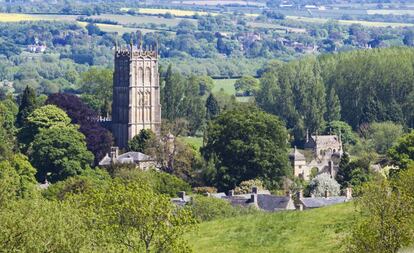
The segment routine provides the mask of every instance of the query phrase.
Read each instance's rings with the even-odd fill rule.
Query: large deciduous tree
[[[38,169],[36,177],[40,181],[44,181],[47,175],[50,173],[49,179],[53,182],[64,179],[68,177],[80,174],[85,169],[89,167],[92,163],[94,158],[92,153],[87,150],[84,135],[78,131],[77,127],[69,125],[71,126],[56,126],[54,127],[41,129],[39,133],[36,136],[29,149],[30,159],[31,163]]]
[[[216,167],[217,171],[216,180],[217,187],[223,190],[233,189],[243,181],[258,178],[262,179],[271,189],[279,186],[281,178],[290,174],[288,163],[287,146],[287,142],[288,138],[286,129],[282,121],[275,116],[266,113],[254,107],[242,106],[239,108],[224,112],[211,122],[207,130],[207,142],[202,152],[206,160],[216,159]]]

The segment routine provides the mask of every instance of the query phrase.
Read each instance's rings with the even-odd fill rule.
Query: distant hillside
[[[343,246],[342,240],[348,231],[355,214],[353,202],[334,206],[311,210],[290,212],[268,213],[257,215],[242,216],[234,218],[217,220],[200,224],[198,231],[187,236],[193,247],[195,252],[201,253],[206,252],[224,253],[231,252],[280,252],[286,253],[290,252],[294,253],[301,252],[311,253],[328,252],[338,252]]]

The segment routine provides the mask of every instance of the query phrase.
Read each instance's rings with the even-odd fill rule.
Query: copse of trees
[[[283,119],[297,141],[303,140],[306,128],[311,132],[323,131],[326,123],[342,120],[351,126],[354,130],[358,130],[361,126],[375,122],[391,121],[406,127],[412,127],[414,123],[413,105],[414,91],[412,84],[414,80],[414,68],[412,64],[414,57],[414,50],[407,48],[390,48],[349,52],[332,55],[325,55],[318,58],[309,57],[302,60],[285,63],[275,62],[269,63],[261,73],[261,87],[256,96],[257,104],[266,111],[279,116]],[[379,152],[385,152],[389,144],[384,147],[378,147]]]

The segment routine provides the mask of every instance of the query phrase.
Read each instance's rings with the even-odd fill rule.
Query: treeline
[[[286,63],[275,62],[268,65],[261,73],[261,88],[256,95],[257,104],[268,112],[278,115],[285,120],[296,141],[303,140],[307,128],[311,132],[324,131],[326,124],[336,120],[341,120],[351,125],[355,131],[373,122],[392,121],[412,129],[414,122],[413,106],[414,96],[414,69],[413,65],[414,55],[414,50],[407,48],[392,48],[387,49],[366,50],[332,55],[325,55],[318,58],[310,57],[297,61]]]

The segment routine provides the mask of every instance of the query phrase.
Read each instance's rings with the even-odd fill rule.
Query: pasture
[[[337,20],[339,24],[347,25],[358,24],[369,27],[405,27],[414,26],[414,24],[404,23],[381,22],[376,22],[357,20]],[[286,19],[288,19],[305,22],[310,23],[326,23],[330,19],[320,18],[303,17],[297,16],[286,16]]]
[[[235,92],[234,83],[235,83],[237,79],[215,79],[214,82],[214,86],[212,90],[213,93],[216,93],[223,92],[228,95],[234,95],[236,91]]]
[[[269,252],[291,253],[302,252],[310,253],[331,252],[341,252],[344,248],[344,244],[343,240],[346,236],[355,214],[353,203],[347,203],[338,205],[310,210],[288,212],[264,213],[217,220],[200,223],[198,231],[188,234],[187,238],[193,247],[195,252],[204,253],[208,253],[212,252],[219,253],[236,252],[240,253]]]
[[[185,10],[175,9],[164,9],[146,8],[138,8],[140,9],[135,9],[139,14],[156,15],[163,15],[169,13],[175,16],[182,17],[190,17],[196,14],[201,15],[206,15],[210,14],[213,15],[217,15],[217,13],[212,13],[201,11],[200,12],[196,11]],[[131,8],[122,8],[119,10],[126,12],[132,9],[133,10],[135,10]]]

